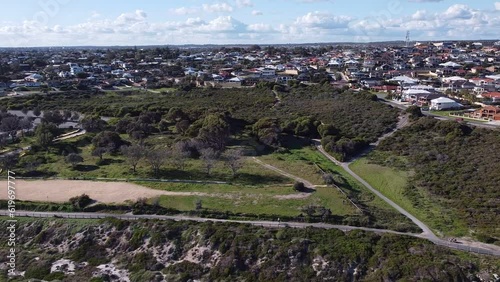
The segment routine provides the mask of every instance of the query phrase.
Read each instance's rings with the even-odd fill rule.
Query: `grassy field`
[[[290,148],[289,153],[276,153],[258,157],[263,161],[310,181],[314,184],[324,184],[322,177],[323,172],[335,174],[339,176],[344,180],[344,184],[339,186],[353,201],[367,209],[379,224],[381,228],[393,228],[399,224],[409,226],[413,224],[407,218],[400,214],[381,199],[377,197],[340,167],[336,165],[324,156],[313,146],[299,142],[301,140],[294,140],[294,144],[285,144]]]
[[[352,170],[387,197],[418,218],[423,221],[439,233],[456,236],[463,236],[467,234],[467,229],[464,223],[459,221],[450,210],[445,209],[439,203],[433,202],[430,198],[424,191],[418,190],[413,191],[413,196],[411,199],[406,191],[408,183],[409,172],[400,171],[387,167],[376,164],[370,163],[368,159],[364,158],[353,163],[350,167]]]
[[[311,205],[316,206],[322,206],[331,210],[333,215],[356,215],[356,209],[346,201],[344,196],[337,190],[333,188],[320,188],[309,196],[305,198],[295,199],[281,199],[274,196],[280,195],[293,194],[292,187],[272,188],[238,187],[239,191],[220,193],[221,190],[232,190],[232,188],[226,189],[219,187],[197,190],[207,193],[208,189],[214,191],[214,194],[206,196],[161,196],[159,199],[159,204],[164,207],[172,208],[184,211],[191,211],[195,209],[195,204],[197,200],[201,200],[203,208],[213,210],[225,212],[260,214],[284,216],[297,216],[302,213],[301,208]]]

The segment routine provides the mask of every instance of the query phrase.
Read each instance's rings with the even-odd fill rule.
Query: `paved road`
[[[84,129],[80,129],[76,131],[71,133],[72,134],[67,134],[59,136],[53,140],[55,142],[72,138],[86,134],[86,130]]]
[[[255,157],[252,157],[255,162],[264,167],[270,170],[272,170],[288,178],[295,180],[295,181],[304,183],[304,186],[311,189],[313,189],[317,186],[304,179],[291,174],[284,171],[269,164],[267,164],[260,160]]]
[[[19,148],[14,150],[3,153],[0,154],[0,157],[4,156],[13,155],[18,155],[24,151],[26,151],[31,150],[31,146],[27,146],[25,147]]]
[[[253,225],[271,228],[282,228],[286,227],[293,228],[303,228],[310,227],[326,229],[337,229],[345,232],[355,230],[361,230],[369,232],[395,234],[405,236],[410,236],[423,239],[430,239],[420,234],[398,232],[391,230],[378,229],[352,226],[337,225],[322,223],[281,222],[271,221],[248,221],[234,220],[216,219],[182,216],[147,215],[116,214],[98,213],[82,213],[46,212],[16,211],[14,218],[18,217],[47,218],[64,218],[87,219],[99,219],[111,217],[126,220],[154,219],[159,220],[191,221],[200,222],[227,222]],[[500,250],[485,248],[467,246],[459,243],[452,243],[444,240],[436,239],[431,241],[437,245],[464,251],[496,256],[500,256]],[[4,210],[0,210],[0,216],[10,216],[9,211]]]
[[[340,162],[338,161],[324,150],[322,146],[315,141],[317,147],[320,152],[337,165],[340,166],[353,177],[364,185],[368,189],[387,203],[401,213],[406,216],[422,229],[423,233],[421,234],[422,238],[426,238],[430,240],[438,240],[438,237],[434,234],[430,228],[421,221],[402,208],[391,200],[386,197],[363,179],[355,173],[349,168],[349,162]]]
[[[477,121],[465,120],[465,122],[469,125],[483,128],[492,129],[498,129],[500,128],[500,124],[490,124],[482,122]],[[392,101],[379,98],[380,101],[384,103],[403,110],[406,110],[408,106]],[[435,115],[430,112],[426,111],[422,111],[422,114],[426,116],[434,117],[435,119],[442,120],[451,120],[455,121],[457,117],[447,117]]]

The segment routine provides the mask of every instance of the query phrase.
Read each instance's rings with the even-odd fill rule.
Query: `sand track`
[[[187,196],[197,195],[202,196],[207,194],[195,192],[174,192],[157,190],[141,186],[136,184],[124,182],[106,182],[73,180],[36,180],[32,181],[20,180],[15,180],[16,200],[34,201],[63,202],[68,201],[70,197],[78,196],[85,193],[98,202],[109,203],[122,203],[128,200],[134,201],[140,198],[150,198],[162,195]],[[1,189],[3,190],[0,194],[0,199],[7,199],[7,189]]]
[[[203,197],[232,198],[236,197],[238,193],[214,193],[165,191],[153,189],[135,184],[126,182],[85,181],[81,180],[23,180],[17,179],[15,182],[16,200],[44,202],[54,202],[59,203],[66,202],[72,197],[86,194],[98,202],[107,203],[123,203],[127,201],[134,201],[140,198],[151,198],[162,195],[175,196],[199,196]],[[300,199],[308,197],[310,194],[301,193],[288,195],[276,195],[273,197],[280,200],[291,199]],[[7,199],[7,189],[5,188],[0,193],[0,199]],[[5,187],[7,183],[5,179]]]

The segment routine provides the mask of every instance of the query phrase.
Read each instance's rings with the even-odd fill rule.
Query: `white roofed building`
[[[459,109],[463,107],[463,105],[449,98],[443,97],[442,97],[435,99],[431,100],[430,110],[446,110]]]

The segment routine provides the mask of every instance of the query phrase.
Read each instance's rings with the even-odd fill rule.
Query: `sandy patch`
[[[182,196],[209,196],[208,194],[195,192],[174,192],[157,190],[126,182],[102,182],[74,180],[37,180],[33,181],[19,180],[15,180],[16,200],[55,202],[66,202],[72,197],[81,195],[85,193],[98,202],[109,203],[122,203],[128,200],[134,201],[140,198],[150,198],[161,195]],[[7,199],[7,189],[2,189],[0,195],[0,199]]]
[[[313,194],[309,193],[299,193],[299,194],[281,195],[274,196],[274,198],[278,199],[279,200],[298,199],[304,199],[309,197]]]
[[[173,196],[189,196],[212,197],[235,200],[241,198],[254,197],[255,195],[251,194],[243,196],[239,193],[214,193],[192,192],[180,192],[156,190],[135,184],[126,182],[113,182],[73,180],[36,180],[32,181],[22,180],[16,180],[15,184],[17,200],[49,202],[66,202],[72,197],[86,194],[96,201],[104,203],[122,203],[128,201],[134,201],[140,198],[151,198],[162,195]],[[312,193],[299,193],[287,195],[277,195],[272,197],[279,200],[296,199],[304,199],[310,196]],[[0,199],[7,199],[7,188],[0,192]]]

